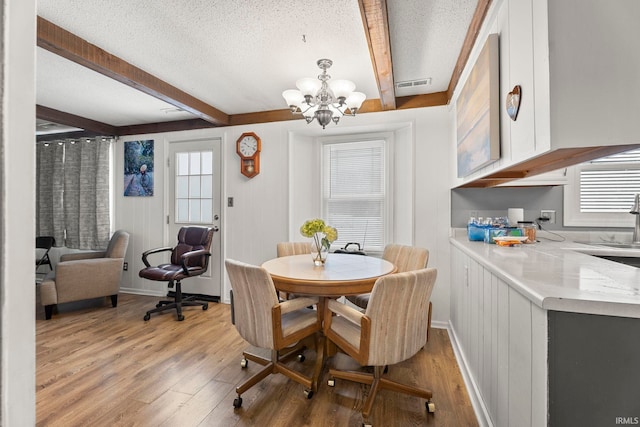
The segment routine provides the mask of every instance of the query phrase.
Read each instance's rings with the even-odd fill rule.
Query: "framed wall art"
[[[457,163],[458,177],[464,177],[500,158],[500,103],[498,34],[490,34],[467,79],[461,91],[456,104],[457,132]]]
[[[143,140],[141,141],[128,141],[124,143],[124,196],[153,196],[154,192],[154,140]]]

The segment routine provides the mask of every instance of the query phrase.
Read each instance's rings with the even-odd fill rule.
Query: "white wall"
[[[319,176],[313,143],[317,137],[336,135],[393,132],[396,146],[396,170],[400,170],[398,183],[407,188],[410,180],[411,192],[396,190],[400,206],[396,208],[402,223],[396,230],[401,242],[430,248],[430,265],[439,269],[438,285],[434,293],[434,321],[449,321],[449,260],[448,235],[450,216],[449,192],[451,128],[451,116],[447,107],[428,108],[367,114],[343,118],[340,124],[323,130],[315,123],[307,125],[303,120],[129,137],[125,140],[155,139],[155,196],[146,198],[122,197],[123,143],[119,140],[116,152],[116,175],[115,229],[122,228],[132,233],[127,258],[129,269],[123,277],[123,291],[163,294],[166,290],[158,284],[138,278],[137,273],[142,267],[140,256],[145,249],[171,244],[173,237],[163,235],[168,203],[164,186],[165,177],[159,165],[165,164],[168,140],[219,137],[223,140],[223,180],[221,225],[223,257],[258,264],[276,256],[276,242],[301,239],[298,230],[301,223],[311,216],[320,216]],[[249,180],[240,174],[238,157],[235,151],[235,142],[242,132],[253,131],[262,139],[261,172]],[[222,299],[227,302],[229,285],[225,282]],[[234,197],[234,207],[226,208],[227,197]]]
[[[0,20],[2,52],[2,82],[0,88],[2,103],[0,162],[1,183],[0,200],[2,224],[0,248],[1,354],[1,393],[0,426],[35,426],[35,275],[33,262],[35,231],[35,147],[34,140],[35,118],[35,0],[3,0]]]

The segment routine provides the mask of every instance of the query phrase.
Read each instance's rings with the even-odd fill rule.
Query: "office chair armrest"
[[[182,254],[181,259],[181,263],[184,273],[189,276],[190,274],[189,267],[188,269],[187,263],[188,259],[193,257],[206,256],[211,256],[211,253],[206,250],[202,249],[199,250],[191,251]]]
[[[163,248],[158,248],[152,249],[145,251],[142,255],[142,260],[146,267],[150,267],[151,266],[147,259],[148,256],[152,254],[158,253],[160,252],[171,251],[174,249],[170,247],[161,247]]]
[[[283,314],[295,311],[314,305],[318,303],[318,297],[299,297],[293,299],[284,301],[280,303],[281,313]]]
[[[342,316],[346,319],[357,325],[361,325],[362,318],[366,315],[365,314],[345,304],[341,303],[336,300],[332,299],[328,299],[326,308],[327,312],[326,313],[330,312],[335,313]]]

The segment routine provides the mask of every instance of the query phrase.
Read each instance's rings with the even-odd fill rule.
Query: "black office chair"
[[[39,253],[37,252],[35,263],[36,265],[36,272],[41,265],[48,265],[50,268],[50,270],[53,270],[51,260],[50,262],[49,253],[50,249],[55,245],[55,238],[51,236],[40,236],[36,238],[36,249],[44,250],[44,252],[40,251]]]
[[[154,309],[147,311],[144,317],[145,321],[149,320],[151,314],[171,309],[175,309],[177,313],[177,320],[182,321],[184,317],[182,311],[182,306],[202,306],[202,310],[208,310],[207,302],[194,301],[195,297],[182,298],[181,280],[187,278],[201,275],[207,271],[210,255],[210,250],[214,229],[201,227],[182,227],[178,234],[178,243],[174,248],[168,247],[152,249],[143,253],[142,260],[146,267],[139,272],[140,277],[156,281],[168,281],[168,288],[175,288],[174,300],[164,300],[159,302]],[[148,255],[171,250],[171,259],[169,264],[161,264],[157,266],[151,266],[147,259]]]

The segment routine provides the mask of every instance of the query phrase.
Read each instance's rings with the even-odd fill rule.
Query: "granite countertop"
[[[640,318],[640,268],[635,267],[596,257],[591,255],[600,255],[630,257],[640,257],[640,249],[630,248],[615,248],[577,243],[569,237],[562,241],[552,241],[545,239],[533,244],[525,244],[512,247],[505,247],[468,240],[466,233],[457,232],[450,238],[450,242],[543,309],[593,314]]]

